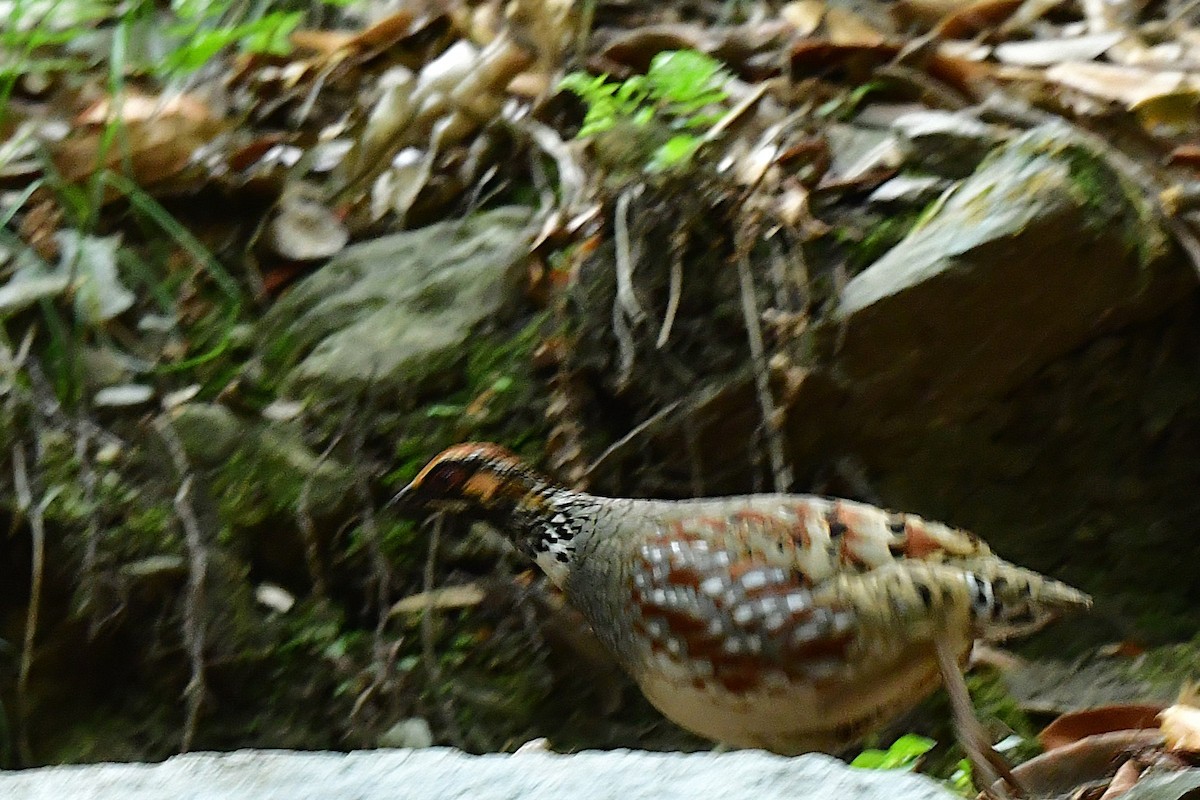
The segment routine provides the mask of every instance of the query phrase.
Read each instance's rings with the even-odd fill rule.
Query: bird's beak
[[[384,507],[385,510],[392,510],[404,516],[418,516],[424,510],[421,503],[417,501],[416,495],[411,483],[395,495]]]

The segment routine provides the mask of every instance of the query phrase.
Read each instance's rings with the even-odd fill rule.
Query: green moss
[[[902,214],[894,217],[888,217],[882,220],[867,233],[852,252],[850,260],[851,267],[857,270],[868,266],[901,241],[911,229],[916,218],[916,214]]]
[[[1149,651],[1129,665],[1128,670],[1131,677],[1148,682],[1170,693],[1178,692],[1182,688],[1200,680],[1200,635],[1196,635],[1190,641],[1159,647]]]
[[[499,332],[473,339],[462,362],[455,388],[439,394],[437,403],[417,408],[391,421],[385,430],[397,434],[393,451],[393,467],[385,479],[386,486],[398,487],[411,480],[432,456],[454,443],[471,439],[497,441],[525,456],[537,459],[547,434],[544,410],[546,401],[544,384],[534,376],[532,352],[546,334],[548,314],[536,315],[510,334]]]
[[[1144,267],[1167,252],[1168,243],[1150,207],[1140,191],[1104,161],[1100,155],[1079,144],[1069,144],[1062,148],[1061,155],[1067,162],[1071,182],[1076,191],[1077,198],[1088,211],[1086,221],[1093,230],[1108,230],[1115,222],[1120,226],[1121,236],[1128,251],[1136,254],[1140,265]]]
[[[299,430],[283,425],[247,425],[237,449],[224,462],[214,476],[214,495],[218,500],[224,521],[236,527],[253,527],[276,515],[292,516],[299,507],[300,496],[308,486],[308,507],[323,515],[336,513],[352,488],[353,475],[350,469],[330,458],[322,459],[307,446]]]

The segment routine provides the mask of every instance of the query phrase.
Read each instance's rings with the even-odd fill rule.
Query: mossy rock
[[[532,211],[523,207],[507,207],[376,239],[346,249],[325,266],[291,289],[270,311],[261,324],[262,353],[268,374],[290,394],[332,399],[355,394],[368,386],[385,397],[411,397],[417,389],[433,384],[448,367],[458,363],[473,334],[511,309],[517,296],[532,234]]]

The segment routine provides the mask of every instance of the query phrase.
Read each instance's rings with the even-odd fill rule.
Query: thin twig
[[[79,476],[83,491],[84,506],[87,514],[87,522],[85,532],[85,550],[81,568],[85,602],[87,606],[91,607],[95,599],[97,582],[97,567],[100,531],[96,498],[97,488],[97,478],[90,452],[93,435],[86,424],[83,409],[79,408],[76,417],[75,460],[79,468]],[[89,613],[89,638],[94,638],[100,627]]]
[[[664,319],[656,343],[656,348],[661,349],[667,344],[677,312],[681,296],[683,272],[682,267],[682,255],[677,248],[672,257],[670,276],[670,293]]]
[[[177,518],[184,532],[184,540],[188,555],[188,580],[185,601],[183,628],[185,643],[189,658],[190,676],[184,691],[186,703],[186,716],[179,752],[188,752],[193,744],[198,727],[200,714],[207,691],[204,653],[206,649],[206,628],[203,616],[208,560],[208,554],[204,536],[192,502],[193,479],[185,450],[169,419],[163,418],[155,426],[172,460],[180,484],[172,501]]]
[[[632,333],[631,323],[637,324],[647,317],[637,300],[633,287],[633,259],[629,233],[628,216],[630,202],[641,190],[641,186],[624,190],[619,196],[614,213],[614,228],[616,275],[616,289],[612,313],[613,330],[617,341],[619,366],[618,385],[624,386],[630,379],[635,358],[636,347]]]
[[[612,312],[612,320],[614,335],[617,341],[618,369],[618,386],[625,387],[631,377],[635,356],[635,344],[630,326],[618,302],[614,301]]]
[[[422,610],[421,624],[422,660],[434,694],[442,681],[441,669],[436,656],[432,619],[433,605],[431,600]],[[437,554],[445,518],[439,514],[433,521],[428,551],[423,574],[423,591],[427,598],[432,598],[436,575]],[[450,693],[446,692],[444,703],[436,703],[435,707],[451,743],[460,749],[464,747],[465,739],[450,706]]]
[[[768,367],[749,259],[749,236],[743,236],[744,242],[739,244],[737,262],[741,288],[741,303],[753,367],[757,395],[763,420],[768,456],[770,460],[775,491],[786,491],[791,487],[793,478],[791,467],[786,461],[785,450],[778,424],[778,417],[770,388]]]
[[[629,208],[632,199],[640,193],[640,186],[624,190],[618,197],[614,214],[614,230],[616,265],[616,299],[627,317],[635,323],[642,321],[646,316],[637,299],[633,286],[633,261],[628,222]]]
[[[313,596],[317,599],[325,599],[328,595],[328,584],[320,555],[315,525],[310,509],[311,491],[320,469],[347,433],[351,421],[357,417],[352,408],[345,416],[340,428],[317,458],[317,462],[306,477],[297,500],[296,518],[303,540],[306,565],[312,585]]]
[[[174,509],[184,530],[189,559],[189,569],[185,621],[184,627],[191,674],[184,693],[187,701],[187,711],[184,731],[181,743],[181,752],[190,751],[198,727],[199,717],[206,691],[204,652],[206,645],[206,633],[202,613],[207,567],[207,553],[198,521],[191,504],[192,476],[188,475],[181,482],[174,499]]]
[[[25,444],[19,443],[13,446],[14,485],[18,509],[29,521],[32,542],[30,599],[27,610],[16,691],[16,707],[18,727],[18,753],[23,764],[27,766],[33,763],[32,751],[29,735],[29,721],[30,713],[29,682],[32,671],[34,646],[39,620],[44,574],[45,534],[42,504],[34,504],[27,471]]]
[[[590,480],[596,471],[602,469],[609,460],[623,451],[641,435],[651,428],[655,427],[670,416],[682,405],[682,401],[674,401],[658,411],[641,423],[636,426],[610,446],[584,470],[584,478]]]

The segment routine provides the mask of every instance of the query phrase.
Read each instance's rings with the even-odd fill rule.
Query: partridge
[[[962,682],[960,669],[976,638],[999,639],[1036,630],[1057,614],[1090,606],[1088,596],[1062,583],[1004,561],[973,535],[913,515],[893,513],[857,502],[808,495],[772,494],[677,501],[606,498],[570,490],[541,477],[497,444],[458,444],[438,455],[394,500],[412,516],[446,510],[489,521],[499,528],[561,588],[653,704],[669,719],[701,736],[733,746],[762,748],[783,754],[841,750],[925,697],[943,680]]]

